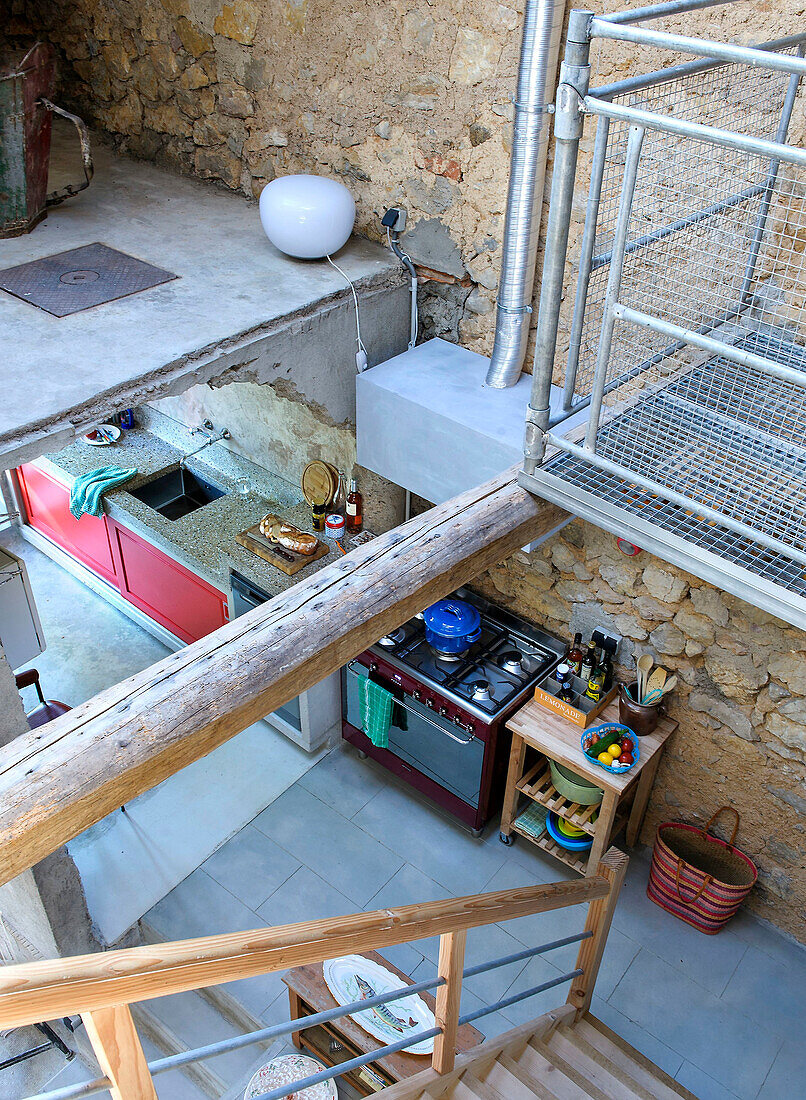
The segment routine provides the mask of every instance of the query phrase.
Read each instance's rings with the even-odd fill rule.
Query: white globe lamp
[[[325,177],[307,174],[279,177],[265,186],[259,199],[259,212],[264,231],[273,245],[289,256],[305,259],[322,259],[337,252],[348,240],[355,222],[355,202],[349,191],[343,184]]]

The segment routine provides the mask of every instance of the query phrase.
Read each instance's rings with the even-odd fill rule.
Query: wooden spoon
[[[644,695],[642,697],[642,703],[645,703],[646,697],[651,693],[657,690],[662,692],[668,675],[666,671],[659,667],[654,669],[646,683]]]
[[[677,686],[678,680],[677,675],[673,675],[666,680],[662,689],[662,696],[664,696],[671,691]]]
[[[643,699],[645,692],[646,679],[653,665],[653,658],[648,654],[643,654],[638,660],[636,665],[637,671],[637,680],[638,688],[636,701],[639,702]]]

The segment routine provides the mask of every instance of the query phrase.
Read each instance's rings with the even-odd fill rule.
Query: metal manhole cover
[[[145,290],[179,276],[100,243],[94,243],[6,269],[0,271],[0,288],[25,301],[55,316],[62,317]]]

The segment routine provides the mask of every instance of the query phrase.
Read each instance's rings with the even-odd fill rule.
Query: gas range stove
[[[420,681],[441,697],[486,722],[493,721],[506,711],[510,711],[554,668],[566,651],[564,644],[534,625],[496,606],[476,594],[460,589],[455,596],[473,605],[481,614],[481,637],[464,656],[457,658],[437,653],[426,640],[422,613],[371,646],[368,652]]]

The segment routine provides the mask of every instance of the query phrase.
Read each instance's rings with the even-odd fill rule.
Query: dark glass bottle
[[[581,671],[581,667],[584,656],[581,645],[581,641],[582,637],[581,633],[575,633],[574,638],[573,645],[566,656],[566,660],[570,666],[572,671],[576,675],[580,675]]]
[[[351,534],[357,534],[362,530],[363,522],[363,495],[358,491],[356,479],[352,478],[350,484],[350,489],[346,499],[345,510],[345,524],[347,532]]]
[[[605,675],[606,675],[604,667],[600,664],[591,674],[586,692],[586,696],[593,700],[598,702],[601,698],[604,690]]]
[[[581,665],[580,676],[584,681],[589,681],[590,678],[597,666],[597,647],[595,642],[591,640],[588,645],[586,652]]]

